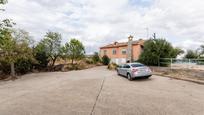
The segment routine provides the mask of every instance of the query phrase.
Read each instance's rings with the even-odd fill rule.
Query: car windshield
[[[141,64],[131,64],[132,67],[143,67],[145,65]]]

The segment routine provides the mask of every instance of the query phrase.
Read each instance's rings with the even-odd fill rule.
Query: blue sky
[[[185,49],[196,49],[199,45],[204,44],[204,35],[203,37],[204,29],[204,1],[202,0],[128,0],[54,0],[9,0],[9,3],[3,6],[7,11],[1,13],[0,19],[9,18],[13,19],[17,24],[16,28],[20,28],[28,31],[33,38],[37,41],[43,38],[43,37],[47,31],[55,31],[61,33],[63,37],[63,44],[72,38],[76,38],[83,42],[86,48],[86,53],[92,53],[99,50],[99,47],[115,41],[127,41],[127,38],[130,34],[133,35],[135,40],[142,38],[146,40],[147,34],[146,28],[149,28],[149,36],[156,32],[158,37],[165,38],[175,46]]]

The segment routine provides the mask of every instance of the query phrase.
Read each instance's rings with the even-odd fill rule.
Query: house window
[[[127,53],[126,49],[122,49],[122,54],[125,55],[126,55],[126,51]]]
[[[107,50],[104,50],[104,55],[107,55]]]
[[[112,51],[113,55],[117,54],[116,53],[116,50],[114,48]]]

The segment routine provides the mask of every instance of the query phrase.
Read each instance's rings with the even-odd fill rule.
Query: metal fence
[[[204,59],[184,59],[168,58],[161,58],[160,60],[159,58],[158,66],[170,67],[168,68],[172,69],[193,69],[200,70],[204,70]]]

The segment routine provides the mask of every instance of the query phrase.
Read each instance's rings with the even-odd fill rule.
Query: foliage
[[[13,31],[13,36],[16,41],[16,42],[21,43],[27,43],[28,46],[33,47],[34,46],[34,42],[35,42],[33,38],[30,36],[28,32],[22,29],[18,29]]]
[[[110,62],[110,58],[106,55],[105,54],[102,58],[102,62],[104,65],[108,65]]]
[[[109,63],[108,65],[108,69],[111,70],[117,70],[115,69],[119,66],[115,63]]]
[[[200,54],[204,54],[204,45],[201,45],[200,47],[201,51]]]
[[[199,57],[199,54],[195,51],[191,50],[187,50],[187,54],[183,57],[189,59],[195,59]]]
[[[18,32],[13,30],[12,28],[14,24],[11,20],[4,20],[0,25],[0,49],[1,55],[0,59],[2,62],[6,62],[11,65],[10,72],[11,70],[11,75],[14,76],[15,74],[14,63],[16,63],[19,58],[24,58],[29,59],[27,58],[32,58],[32,50],[29,46],[29,44],[22,36],[22,38],[15,36],[17,35],[16,32],[19,35],[23,35],[23,33],[19,33]],[[30,38],[28,37],[27,37],[28,39]],[[25,35],[26,36],[29,34]]]
[[[9,20],[3,20],[0,24],[0,51],[1,55],[0,60],[3,62],[8,62],[10,64],[11,68],[11,75],[14,76],[15,76],[14,62],[16,61],[18,55],[18,51],[16,43],[12,36],[12,29],[13,23]]]
[[[95,62],[91,59],[87,58],[88,59],[85,59],[86,64],[93,64]]]
[[[204,58],[204,45],[201,45],[200,48],[197,49],[198,57],[199,58]]]
[[[15,64],[15,69],[17,73],[19,73],[24,74],[29,72],[32,71],[33,67],[33,60],[28,58],[21,58],[17,59],[17,60]]]
[[[92,58],[93,62],[96,63],[100,62],[100,58],[98,52],[95,52]]]
[[[48,56],[50,61],[52,61],[51,66],[53,67],[55,64],[55,60],[56,62],[57,58],[61,56],[61,41],[62,37],[61,39],[61,34],[60,34],[56,32],[47,32],[44,39],[40,42],[41,47],[40,45],[40,47],[44,49],[42,50],[46,50],[42,52],[46,53],[46,56]]]
[[[3,5],[7,3],[9,1],[5,0],[0,0],[0,6],[2,4]],[[0,11],[4,11],[5,10],[0,8]]]
[[[158,65],[160,58],[173,58],[178,57],[176,56],[180,54],[184,52],[182,50],[178,48],[174,48],[169,42],[164,39],[150,39],[148,40],[144,43],[144,48],[143,52],[140,56],[139,60],[138,61],[147,65]]]
[[[71,39],[70,42],[65,44],[66,48],[64,49],[66,49],[64,53],[71,59],[72,66],[73,65],[75,60],[79,60],[85,57],[85,49],[83,45],[79,40],[75,39]]]
[[[67,60],[69,57],[69,43],[65,43],[65,45],[61,47],[60,51],[61,57],[63,60],[67,61]]]
[[[15,76],[15,69],[17,72],[21,72],[26,73],[26,72],[31,70],[32,68],[32,66],[31,66],[34,60],[33,57],[32,52],[32,48],[30,48],[31,41],[33,41],[29,35],[29,33],[23,30],[19,30],[19,29],[16,30],[12,27],[16,24],[10,19],[5,19],[0,22],[0,63],[0,67],[3,71],[5,73],[9,73],[13,76]],[[7,2],[7,0],[0,0],[0,4],[6,4]],[[16,69],[15,67],[16,64]],[[1,10],[3,10],[2,8]]]
[[[34,49],[34,57],[36,61],[37,59],[37,64],[35,64],[36,68],[39,69],[47,68],[49,62],[49,58],[47,52],[46,54],[46,50],[44,44],[40,42],[41,43],[38,43],[36,47]]]
[[[9,74],[11,70],[10,66],[10,62],[9,64],[8,62],[4,60],[0,60],[0,70],[5,74]]]
[[[174,47],[174,51],[173,49],[171,53],[171,58],[175,58],[179,55],[184,53],[185,52],[181,49],[177,47],[175,49]]]
[[[0,4],[5,4],[9,1],[6,0],[0,0]]]

